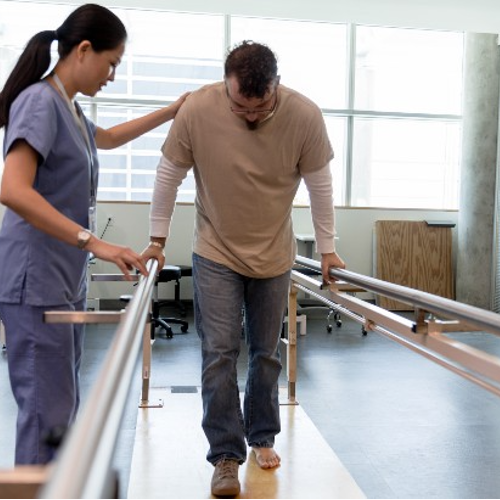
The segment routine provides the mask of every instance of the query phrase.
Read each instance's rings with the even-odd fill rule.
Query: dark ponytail
[[[58,40],[58,53],[61,60],[67,57],[75,47],[85,40],[89,40],[95,53],[107,50],[113,50],[126,40],[127,36],[126,28],[118,17],[108,9],[102,6],[94,4],[85,4],[73,11],[56,31],[42,31],[31,38],[8,78],[0,96],[0,129],[8,124],[10,107],[15,99],[24,89],[40,80],[49,68],[51,60],[50,53],[50,48],[53,41]]]
[[[25,48],[8,78],[4,87],[0,95],[0,128],[7,125],[10,106],[15,99],[25,88],[41,79],[41,78],[49,68],[51,59],[50,52],[50,47],[56,36],[55,31],[42,31],[31,38]]]

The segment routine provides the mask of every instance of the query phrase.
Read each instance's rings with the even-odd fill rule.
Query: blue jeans
[[[236,459],[240,464],[246,460],[247,452],[245,438],[249,446],[273,447],[275,436],[281,431],[279,411],[278,380],[282,368],[279,352],[280,337],[288,296],[290,271],[274,278],[262,279],[250,278],[237,273],[224,266],[193,253],[193,273],[195,320],[198,333],[202,343],[202,385],[203,415],[202,426],[210,446],[206,459],[213,465],[223,458]],[[242,413],[237,380],[237,361],[240,351],[243,316],[245,327],[245,336],[248,349],[248,371]]]

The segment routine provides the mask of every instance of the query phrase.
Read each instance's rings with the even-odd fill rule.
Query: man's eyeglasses
[[[271,99],[274,97],[274,103],[272,107],[266,108],[249,109],[245,109],[237,107],[235,107],[234,102],[230,96],[228,91],[227,93],[228,97],[230,101],[230,109],[234,114],[241,115],[256,114],[262,116],[270,114],[274,112],[277,104],[276,91]]]

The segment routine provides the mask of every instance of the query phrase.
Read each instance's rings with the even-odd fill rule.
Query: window
[[[351,181],[348,204],[355,206],[452,209],[458,208],[461,120],[463,36],[457,33],[391,28],[357,26],[356,31],[356,43],[354,72],[355,90],[353,98],[352,129]]]
[[[126,8],[114,10],[127,26],[129,39],[124,57],[113,82],[94,98],[77,97],[85,112],[100,126],[107,127],[142,115],[171,102],[184,92],[221,79],[226,48],[246,38],[265,43],[277,54],[282,83],[305,94],[321,107],[335,156],[331,164],[337,206],[456,209],[458,204],[460,156],[463,41],[462,33],[339,24],[332,23],[208,14],[195,14]],[[100,151],[101,172],[98,196],[101,200],[150,201],[161,146],[171,125],[165,125],[116,150]],[[0,85],[4,81],[28,39],[36,32],[60,24],[74,7],[57,4],[0,0],[2,14],[0,36]],[[192,202],[197,191],[191,171],[179,191],[178,201]],[[309,203],[307,190],[301,184],[295,202],[301,206]]]
[[[459,123],[435,120],[388,118],[356,118],[354,122],[354,136],[352,171],[352,205],[396,208],[405,207],[432,209],[445,209],[458,206],[458,158],[460,130]]]
[[[246,39],[256,41],[268,45],[277,56],[281,83],[302,93],[311,99],[323,109],[346,108],[347,38],[347,26],[328,23],[317,23],[301,21],[232,17],[231,22],[231,45]]]
[[[220,15],[203,15],[126,9],[115,11],[128,27],[129,39],[123,60],[116,73],[115,81],[104,89],[95,99],[79,99],[87,103],[89,111],[98,125],[106,128],[148,113],[175,100],[184,93],[221,79],[224,41],[224,17]],[[98,199],[105,200],[150,201],[162,145],[170,127],[168,123],[117,149],[99,152],[100,162],[100,173]],[[191,169],[179,190],[178,201],[193,202],[195,195],[195,180]]]
[[[460,115],[461,109],[463,36],[459,33],[441,32],[411,29],[369,27],[357,26],[356,31],[355,84],[354,108],[360,110],[412,113]]]
[[[231,45],[245,39],[264,43],[269,46],[277,56],[281,83],[302,93],[311,99],[325,111],[325,119],[331,143],[335,153],[335,157],[331,164],[334,180],[335,198],[337,205],[344,200],[345,169],[344,162],[345,120],[326,115],[327,109],[342,109],[346,108],[347,84],[347,26],[343,25],[284,20],[237,17],[232,17],[231,22]],[[309,205],[309,198],[304,183],[301,183],[295,199],[296,205]],[[324,60],[327,53],[328,59]]]

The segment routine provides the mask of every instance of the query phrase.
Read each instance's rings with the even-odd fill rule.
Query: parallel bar
[[[123,311],[107,311],[83,312],[51,311],[44,312],[44,321],[47,323],[66,323],[81,324],[118,323],[123,315]]]
[[[367,329],[370,329],[370,324],[378,324],[390,329],[395,329],[408,336],[414,335],[415,329],[415,323],[405,318],[377,306],[364,302],[359,299],[345,294],[337,293],[329,293],[334,300],[328,299],[321,294],[310,290],[301,285],[294,285],[298,288],[304,291],[308,290],[310,294],[330,307],[335,309],[340,304],[351,311],[356,313],[359,321],[363,323]]]
[[[500,315],[488,311],[423,292],[338,269],[332,269],[329,275],[361,287],[366,290],[381,294],[417,306],[419,313],[418,324],[379,307],[338,291],[333,284],[329,290],[323,289],[320,282],[296,271],[292,271],[293,286],[309,293],[335,310],[344,308],[343,312],[349,311],[349,315],[354,319],[365,324],[365,328],[379,332],[475,383],[497,395],[500,395],[500,358],[453,339],[442,332],[452,330],[452,323],[434,319],[424,321],[422,311],[437,313],[452,319],[460,319],[455,323],[457,330],[462,331],[470,325],[471,332],[477,329],[494,334],[500,333]],[[321,269],[319,262],[298,256],[295,262],[315,270]]]
[[[500,315],[489,311],[424,292],[394,284],[341,269],[330,269],[330,276],[359,286],[369,291],[403,302],[414,305],[421,309],[438,314],[451,319],[459,319],[477,326],[492,333],[500,334]],[[322,270],[319,262],[298,255],[295,262],[315,270]]]
[[[141,277],[137,289],[122,318],[99,375],[78,420],[71,428],[53,465],[47,482],[40,492],[40,498],[113,498],[115,487],[111,466],[118,433],[133,374],[152,297],[153,287],[158,265],[157,260],[150,260],[147,265],[149,274],[147,278]]]
[[[396,314],[347,294],[325,289],[321,289],[321,283],[307,275],[303,275],[297,271],[292,271],[292,280],[296,283],[296,287],[308,293],[332,308],[337,308],[339,304],[354,312],[359,316],[364,318],[365,323],[371,321],[382,325],[387,328],[394,329],[396,328],[409,334],[415,331],[416,327],[415,322]]]
[[[496,396],[500,396],[500,387],[498,387],[481,378],[460,366],[455,362],[446,359],[429,350],[423,350],[421,346],[412,343],[395,333],[376,325],[373,330],[383,335],[392,340],[401,344],[428,359],[455,373],[496,395]]]

